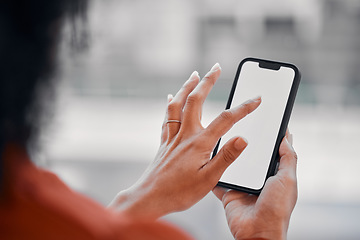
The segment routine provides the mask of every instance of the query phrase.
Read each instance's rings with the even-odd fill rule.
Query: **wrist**
[[[148,188],[134,187],[134,186],[126,190],[119,192],[114,199],[110,204],[109,207],[118,211],[126,215],[130,218],[135,219],[140,219],[155,220],[169,213],[166,210],[166,206],[162,205],[156,198],[152,192]]]
[[[256,239],[273,240],[286,240],[287,236],[287,232],[288,231],[280,229],[282,230],[274,231],[263,232],[263,234],[261,234],[259,238],[253,238]]]
[[[234,236],[236,240],[264,240],[286,240],[287,238],[287,224],[284,225],[278,228],[268,229],[257,226],[250,228],[248,232],[244,231],[239,232],[235,233],[235,236]]]
[[[244,237],[238,238],[234,238],[237,240],[286,240],[286,234],[264,234],[264,236],[262,237],[258,237],[242,238]]]

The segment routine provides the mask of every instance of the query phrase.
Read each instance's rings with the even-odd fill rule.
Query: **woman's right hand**
[[[292,146],[292,137],[288,132],[282,142],[279,150],[280,158],[280,162],[279,169],[276,175],[269,178],[266,183],[260,195],[258,196],[232,190],[229,191],[220,187],[216,187],[213,191],[218,198],[222,201],[225,211],[229,227],[235,239],[286,239],[286,236],[291,214],[297,199],[297,183],[296,172],[297,156]]]
[[[170,96],[163,126],[159,150],[156,156],[142,176],[132,187],[119,193],[110,206],[119,210],[133,218],[139,218],[156,219],[172,212],[188,209],[209,193],[216,185],[225,169],[237,158],[248,144],[243,138],[236,136],[225,143],[216,156],[211,159],[211,154],[219,139],[225,133],[238,121],[256,109],[261,102],[261,98],[250,100],[240,105],[222,112],[206,127],[201,125],[202,108],[204,101],[221,73],[220,65],[216,63],[201,81],[196,71],[174,97]]]

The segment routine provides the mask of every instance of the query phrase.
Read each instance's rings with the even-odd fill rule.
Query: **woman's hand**
[[[256,196],[232,190],[228,191],[220,187],[216,187],[213,191],[217,197],[221,200],[224,206],[229,227],[235,239],[286,239],[286,236],[291,213],[296,203],[297,197],[297,185],[296,170],[297,156],[291,145],[292,143],[292,137],[288,132],[281,144],[279,152],[280,154],[280,162],[279,169],[276,175],[268,179],[260,195]]]
[[[220,74],[221,70],[219,64],[215,64],[212,68],[200,82],[198,73],[194,72],[175,96],[169,95],[166,116],[162,127],[161,144],[155,159],[134,186],[118,194],[110,206],[119,209],[133,217],[151,218],[155,219],[171,212],[185,210],[196,203],[215,187],[225,169],[234,161],[247,145],[246,141],[240,137],[235,137],[228,141],[211,161],[211,154],[219,139],[225,133],[238,121],[256,109],[261,102],[260,98],[254,99],[234,108],[224,111],[205,128],[201,124],[202,105]]]

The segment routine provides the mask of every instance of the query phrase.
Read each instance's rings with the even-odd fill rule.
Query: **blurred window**
[[[265,30],[267,35],[280,35],[278,34],[285,35],[295,35],[295,22],[293,18],[291,17],[268,17],[266,18],[265,19]]]

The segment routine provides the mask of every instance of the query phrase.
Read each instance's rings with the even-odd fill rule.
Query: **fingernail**
[[[210,72],[215,72],[222,69],[221,68],[221,67],[219,63],[217,63],[211,68]]]
[[[291,149],[294,151],[294,149],[292,145],[286,137],[285,140],[286,143],[289,147]]]
[[[289,134],[289,140],[291,145],[293,145],[293,135],[291,134]]]
[[[240,137],[235,141],[234,145],[237,150],[241,150],[245,149],[248,144],[248,142],[245,138],[241,137]]]
[[[262,97],[260,96],[258,96],[254,98],[253,99],[254,102],[258,102],[262,100]]]
[[[204,77],[204,78],[208,77],[213,74],[213,73],[218,71],[221,70],[221,67],[219,63],[216,63]]]
[[[200,78],[199,73],[196,71],[195,71],[191,74],[190,79],[199,78]]]
[[[168,94],[167,97],[168,102],[169,102],[173,99],[173,95],[172,94]]]

